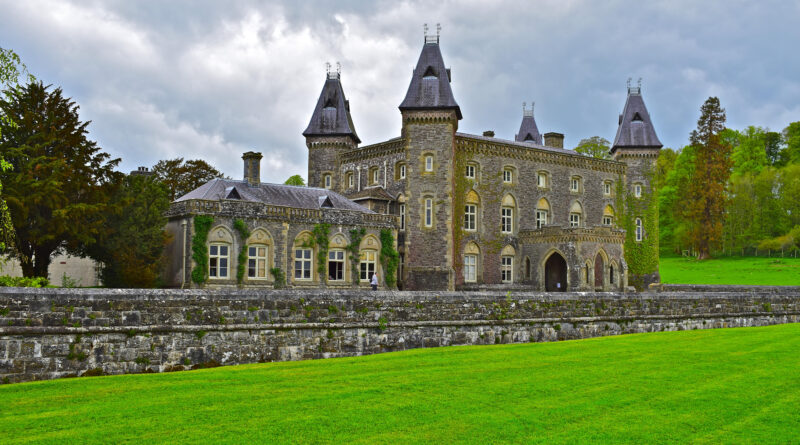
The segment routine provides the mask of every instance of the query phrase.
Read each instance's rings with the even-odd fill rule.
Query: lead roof
[[[461,110],[454,98],[450,84],[450,74],[444,63],[438,43],[425,43],[416,66],[412,73],[412,78],[406,95],[399,107],[400,110],[416,110],[449,109],[455,110],[458,119],[462,119]]]

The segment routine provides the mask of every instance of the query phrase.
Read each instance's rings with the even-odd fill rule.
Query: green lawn
[[[0,435],[2,443],[100,443],[147,442],[238,443],[261,442],[284,443],[522,443],[541,442],[601,443],[616,442],[641,443],[784,443],[797,442],[800,422],[800,324],[768,327],[656,333],[551,343],[425,349],[355,358],[251,365],[174,373],[69,379],[0,386]]]
[[[800,286],[800,258],[770,258],[748,257],[722,257],[709,260],[699,261],[692,258],[685,258],[673,256],[661,256],[660,261],[660,271],[662,283],[683,284],[724,284],[747,285],[787,285]]]

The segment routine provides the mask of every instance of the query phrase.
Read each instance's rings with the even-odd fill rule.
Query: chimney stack
[[[260,186],[260,161],[263,157],[261,153],[257,152],[245,152],[242,157],[244,161],[244,180],[247,181],[250,186]]]
[[[557,148],[563,149],[564,134],[554,132],[544,133],[544,145],[548,147]]]
[[[493,137],[495,136],[495,132],[491,130],[486,130],[488,131],[484,131],[483,134],[484,137]]]

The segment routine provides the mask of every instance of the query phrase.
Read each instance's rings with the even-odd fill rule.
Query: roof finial
[[[637,86],[640,90],[641,89],[642,79],[643,78],[639,77],[637,82]]]
[[[438,44],[439,42],[439,35],[441,28],[440,24],[438,22],[436,26],[437,30],[437,34],[434,36],[429,36],[428,33],[428,27],[427,23],[425,24],[424,25],[424,38],[425,44],[432,43],[434,43]]]
[[[630,92],[632,78],[630,76],[627,80],[627,88]]]
[[[436,24],[437,32],[437,37],[439,36],[441,31],[441,27],[440,23],[438,23]]]
[[[330,74],[331,70],[331,65],[330,63],[326,61],[325,64],[326,70],[326,74]]]
[[[428,24],[426,23],[425,22],[423,27],[424,29],[424,37],[427,38],[428,34]]]
[[[337,61],[336,64],[336,69],[337,75],[339,75],[340,77],[341,71],[341,63]]]
[[[525,102],[523,102],[523,117],[533,117],[533,109],[535,102],[532,102],[532,105],[530,110],[526,108],[527,103]]]

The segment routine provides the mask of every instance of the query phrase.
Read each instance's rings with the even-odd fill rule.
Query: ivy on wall
[[[274,289],[281,289],[286,287],[286,278],[284,273],[281,268],[276,267],[270,269],[270,272],[274,278],[274,282],[273,285]]]
[[[208,278],[207,274],[208,270],[208,252],[206,244],[209,232],[213,223],[213,217],[206,215],[196,215],[194,218],[194,235],[192,241],[192,257],[195,263],[194,267],[191,274],[192,281],[198,284],[202,284],[206,282]]]
[[[617,181],[616,205],[619,210],[617,225],[625,230],[624,254],[628,269],[629,284],[640,290],[645,286],[645,276],[658,272],[659,263],[659,244],[657,188],[652,179],[652,172],[648,171],[645,175],[652,186],[648,189],[643,187],[641,197],[637,198],[625,187],[623,178],[619,177]],[[636,218],[640,218],[642,222],[643,234],[642,241],[636,242]]]
[[[397,281],[397,277],[396,273],[399,262],[399,254],[394,247],[394,238],[390,229],[381,229],[380,233],[381,249],[379,258],[383,268],[387,287],[391,288],[395,288]]]
[[[329,247],[329,238],[330,225],[326,223],[322,223],[314,225],[312,242],[317,248],[317,271],[319,275],[321,283],[327,283],[326,265]]]
[[[243,282],[247,260],[247,246],[246,241],[250,236],[250,232],[245,222],[240,219],[235,219],[233,225],[234,229],[238,232],[241,238],[241,248],[238,256],[237,271],[237,282],[240,286]]]
[[[355,284],[359,283],[360,244],[366,233],[365,229],[362,227],[349,230],[351,242],[346,247],[346,249],[349,253],[349,258],[351,265],[351,274],[352,282]]]

